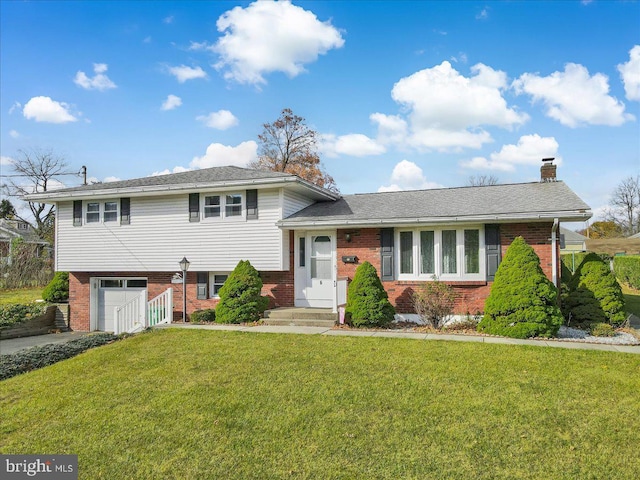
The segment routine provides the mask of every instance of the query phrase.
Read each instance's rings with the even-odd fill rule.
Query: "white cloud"
[[[174,17],[175,16],[171,15],[169,16],[168,16],[163,19],[163,23],[168,24],[172,24],[174,21]]]
[[[486,20],[489,16],[489,7],[484,7],[476,16],[475,18],[479,20]]]
[[[368,156],[373,156],[382,154],[386,152],[386,148],[374,140],[363,134],[349,134],[340,136],[336,136],[331,134],[326,134],[321,137],[320,146],[320,150],[329,157],[336,157],[340,155],[344,155],[357,157]]]
[[[150,176],[154,176],[165,175],[175,173],[181,173],[189,171],[193,169],[180,166],[177,166],[172,169],[171,170],[167,169],[160,171],[153,172]]]
[[[161,110],[165,111],[172,110],[182,105],[182,99],[179,97],[172,94],[169,94],[167,98],[163,103],[161,107]]]
[[[207,115],[203,115],[196,117],[196,120],[200,121],[208,127],[220,130],[225,130],[234,126],[238,125],[239,121],[230,111],[226,110],[220,110],[216,112],[212,112]]]
[[[107,176],[109,177],[105,177],[104,182],[105,183],[120,181],[121,179],[121,178],[113,176]]]
[[[482,64],[477,64],[471,68],[472,76],[466,78],[454,69],[448,60],[439,65],[419,71],[398,81],[391,90],[392,98],[408,112],[407,116],[408,122],[399,116],[390,116],[379,113],[371,114],[370,119],[379,125],[378,137],[381,143],[396,142],[400,141],[419,150],[430,149],[447,150],[465,148],[479,148],[484,144],[492,141],[491,135],[481,127],[486,126],[494,126],[509,129],[524,123],[529,119],[528,115],[508,106],[501,93],[507,88],[507,77],[505,73]]]
[[[0,156],[0,165],[5,166],[9,166],[13,165],[14,158],[13,160],[11,157],[5,156]]]
[[[241,143],[235,147],[225,145],[218,143],[213,143],[208,146],[205,154],[201,157],[194,157],[190,164],[190,167],[197,168],[206,168],[218,166],[233,166],[246,167],[248,164],[257,159],[257,151],[258,147],[256,141],[250,140]]]
[[[8,111],[9,114],[11,114],[16,110],[18,110],[22,108],[22,105],[18,102],[14,102],[14,103],[10,108]]]
[[[625,105],[609,95],[608,77],[600,72],[590,76],[588,71],[584,66],[572,63],[567,63],[564,72],[557,71],[546,77],[542,77],[536,74],[525,73],[512,83],[517,94],[525,93],[531,95],[534,102],[541,101],[546,107],[546,115],[569,127],[574,128],[581,125],[602,125],[617,126],[633,119],[633,115],[624,113]]]
[[[435,182],[431,182],[426,179],[421,168],[413,162],[402,160],[393,169],[390,179],[390,185],[386,186],[381,186],[377,192],[383,192],[409,190],[425,189],[442,188],[443,186]]]
[[[210,51],[215,52],[215,46],[210,44],[206,41],[200,42],[191,41],[190,45],[187,50],[193,51],[197,51],[206,50]]]
[[[625,90],[626,99],[640,101],[640,45],[635,45],[629,52],[630,60],[623,64],[619,64],[617,67],[623,81]]]
[[[20,137],[20,135],[18,131],[14,130],[10,130],[9,134],[12,138],[16,138]]]
[[[87,76],[84,72],[78,71],[74,79],[75,84],[87,90],[97,90],[102,91],[115,88],[117,87],[115,83],[109,79],[105,73],[108,69],[108,65],[101,63],[97,64],[93,63],[95,75],[91,78]]]
[[[475,157],[470,160],[465,162],[461,162],[461,166],[471,169],[480,170],[515,171],[517,165],[540,166],[542,158],[546,158],[555,157],[557,166],[562,163],[562,159],[558,154],[558,150],[559,146],[554,137],[542,137],[537,134],[521,136],[517,143],[504,145],[499,152],[495,152],[491,153],[489,159],[482,157]]]
[[[59,123],[74,122],[78,120],[69,111],[70,106],[63,102],[58,102],[53,100],[49,97],[41,96],[30,98],[23,108],[23,116],[28,119],[33,119],[38,122]]]
[[[305,71],[304,65],[316,61],[319,55],[326,54],[329,50],[342,47],[344,43],[340,31],[331,25],[330,21],[324,22],[319,21],[315,14],[287,1],[273,2],[257,1],[244,8],[238,6],[224,13],[217,21],[217,29],[222,35],[215,44],[215,50],[221,57],[215,68],[223,70],[225,79],[248,84],[262,84],[267,82],[262,75],[272,72],[279,71],[293,77]]]
[[[189,80],[201,78],[206,78],[207,76],[206,72],[202,68],[198,66],[194,68],[183,65],[179,65],[181,66],[167,67],[170,74],[175,76],[179,83],[184,83]]]

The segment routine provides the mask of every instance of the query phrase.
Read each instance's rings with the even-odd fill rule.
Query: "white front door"
[[[295,287],[296,294],[295,305],[316,308],[334,308],[336,261],[335,250],[335,232],[308,232],[296,234],[295,277]]]

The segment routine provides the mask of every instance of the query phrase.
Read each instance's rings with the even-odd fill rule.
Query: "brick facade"
[[[147,277],[148,298],[153,298],[172,286],[174,290],[174,320],[181,320],[183,300],[181,284],[171,284],[171,278],[175,272],[70,272],[70,325],[73,330],[86,331],[90,330],[90,277]],[[380,273],[380,228],[364,228],[360,229],[337,229],[337,277],[347,277],[352,280],[358,265],[368,260]],[[551,222],[533,223],[504,224],[500,226],[502,255],[516,236],[522,236],[540,258],[542,269],[548,278],[552,279],[551,234]],[[290,269],[286,271],[260,272],[263,283],[262,294],[270,297],[270,307],[293,306],[295,297],[294,272],[294,237],[291,231],[290,238]],[[481,281],[446,282],[452,285],[457,294],[455,309],[456,313],[475,313],[484,309],[484,302],[489,293],[491,282]],[[382,282],[391,300],[399,313],[412,313],[411,296],[414,288],[423,282],[413,281],[396,281]],[[196,310],[216,307],[217,299],[197,300],[197,272],[189,271],[187,275],[187,314]],[[358,264],[350,264],[342,262],[342,256],[358,256]],[[346,239],[346,233],[350,234],[350,243]],[[560,274],[560,262],[558,262],[558,279]],[[557,250],[559,259],[559,244]]]

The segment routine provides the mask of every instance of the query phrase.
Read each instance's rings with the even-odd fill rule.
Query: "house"
[[[411,289],[435,277],[452,285],[458,294],[457,311],[481,312],[496,270],[507,247],[516,236],[522,235],[540,257],[545,274],[557,284],[559,276],[559,224],[564,221],[584,221],[592,215],[588,206],[564,183],[555,179],[555,165],[546,164],[542,168],[543,181],[519,184],[349,195],[342,196],[316,186],[294,175],[230,167],[218,167],[174,174],[77,187],[30,195],[28,199],[57,204],[55,269],[70,272],[71,327],[76,330],[120,330],[119,310],[137,298],[156,298],[173,287],[173,302],[161,308],[172,310],[176,319],[182,317],[183,301],[179,262],[184,256],[191,262],[186,277],[186,313],[215,306],[220,288],[239,260],[249,260],[262,275],[264,295],[269,296],[271,307],[297,306],[334,309],[345,298],[346,284],[359,264],[369,260],[377,269],[391,300],[400,312],[411,312]]]
[[[588,239],[587,237],[579,233],[569,229],[560,226],[561,243],[561,247],[560,254],[566,254],[576,252],[581,252],[586,251],[586,242]]]
[[[34,245],[36,248],[36,255],[40,256],[44,250],[50,246],[49,242],[40,239],[32,227],[27,223],[21,220],[13,219],[0,219],[0,265],[11,265],[13,241],[20,239],[25,243]]]

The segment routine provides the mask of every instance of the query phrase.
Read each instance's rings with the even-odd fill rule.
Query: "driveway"
[[[35,346],[39,346],[49,344],[65,343],[71,340],[76,339],[88,334],[88,332],[66,332],[62,333],[41,335],[11,339],[0,340],[0,354],[9,354]]]

